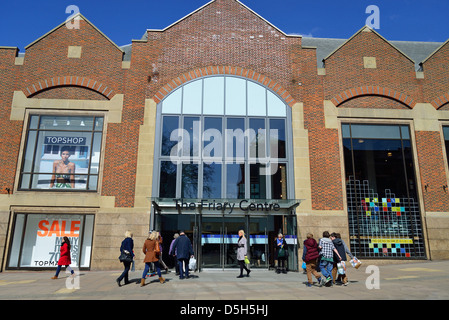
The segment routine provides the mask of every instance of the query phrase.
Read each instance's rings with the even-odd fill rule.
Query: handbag
[[[161,253],[160,246],[158,241],[157,240],[154,248],[154,251],[155,255],[159,255]]]
[[[245,256],[244,263],[246,264],[250,264],[250,262],[247,256]]]
[[[120,256],[119,257],[119,261],[122,262],[132,262],[133,260],[133,258],[131,254],[129,253],[121,252]]]
[[[279,250],[278,254],[278,258],[281,258],[285,257],[286,253],[285,254],[285,250],[283,247]]]

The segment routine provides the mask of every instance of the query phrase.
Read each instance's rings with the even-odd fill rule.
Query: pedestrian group
[[[303,243],[303,268],[307,276],[307,287],[313,286],[313,276],[318,281],[318,285],[328,287],[339,282],[345,286],[349,283],[346,273],[346,254],[352,259],[356,259],[338,233],[331,233],[324,231],[318,243],[310,232]],[[170,244],[169,255],[174,258],[176,274],[181,280],[190,278],[189,269],[196,269],[191,263],[195,261],[193,248],[191,242],[183,230],[175,234]],[[162,285],[166,280],[162,277],[161,266],[168,272],[167,266],[162,260],[162,238],[159,232],[151,230],[143,246],[142,251],[145,255],[144,262],[145,264],[141,279],[141,287],[145,285],[146,278],[149,274],[151,268],[155,270]],[[125,265],[122,274],[115,280],[120,287],[123,279],[125,284],[129,284],[129,272],[135,260],[133,234],[128,230],[120,247],[120,255],[119,260]],[[239,238],[237,244],[237,260],[241,271],[237,278],[244,278],[243,271],[246,270],[246,277],[249,277],[251,271],[248,267],[249,263],[247,252],[247,241],[244,230],[238,230]],[[276,273],[287,273],[286,262],[288,255],[287,242],[280,232],[275,240],[275,262],[277,260]],[[66,266],[72,277],[76,275],[71,268],[70,247],[70,240],[64,236],[60,249],[60,256],[56,272],[52,279],[57,279],[62,267]],[[360,263],[357,259],[357,268]]]

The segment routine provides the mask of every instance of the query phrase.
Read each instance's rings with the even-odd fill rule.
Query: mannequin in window
[[[70,148],[67,146],[62,147],[60,152],[61,160],[55,160],[53,164],[53,173],[50,184],[50,188],[57,187],[55,188],[61,189],[66,188],[70,189],[75,189],[75,164],[69,161],[70,153]]]

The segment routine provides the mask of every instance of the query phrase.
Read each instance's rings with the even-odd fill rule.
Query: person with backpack
[[[307,239],[302,243],[304,244],[303,248],[303,255],[302,259],[306,265],[306,272],[308,280],[307,287],[311,287],[313,285],[312,274],[317,279],[318,283],[321,283],[321,275],[317,272],[318,263],[318,259],[320,255],[319,251],[318,244],[311,233],[307,233]]]

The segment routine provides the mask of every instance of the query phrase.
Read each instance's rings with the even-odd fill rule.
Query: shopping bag
[[[250,264],[250,262],[247,256],[246,255],[244,260],[245,264]]]
[[[191,257],[189,261],[189,270],[196,270],[196,263],[197,263],[195,258],[193,257]]]
[[[338,274],[342,275],[346,273],[346,269],[345,262],[343,261],[339,262],[341,263],[337,263],[337,268]]]
[[[354,256],[350,261],[350,262],[352,266],[353,267],[357,269],[359,268],[362,263],[361,261]]]
[[[304,269],[304,271],[307,267],[305,262],[303,262],[302,265],[302,269]]]

